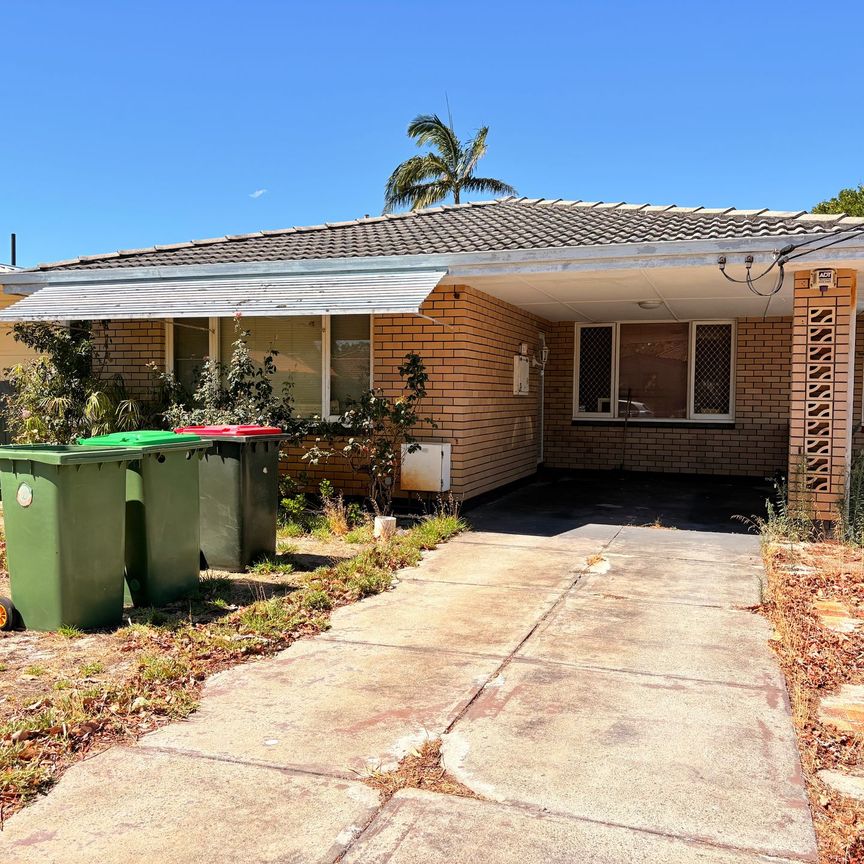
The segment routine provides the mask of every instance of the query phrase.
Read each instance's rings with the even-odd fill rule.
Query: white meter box
[[[514,395],[528,395],[530,391],[530,362],[528,357],[523,355],[514,355],[513,383],[513,391]]]
[[[451,489],[451,453],[452,447],[450,443],[430,442],[416,442],[421,446],[413,452],[408,453],[408,445],[402,444],[401,457],[400,488],[405,491],[445,492]]]

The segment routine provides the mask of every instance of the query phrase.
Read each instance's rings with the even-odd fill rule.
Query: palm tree
[[[408,136],[415,139],[418,147],[429,145],[436,151],[413,157],[400,164],[392,173],[386,184],[384,214],[403,206],[409,206],[413,210],[431,206],[452,194],[455,203],[459,204],[462,191],[506,195],[516,194],[516,190],[508,184],[493,178],[476,177],[473,173],[479,160],[485,155],[488,127],[482,127],[470,141],[460,142],[451,123],[446,125],[437,115],[419,115],[410,124],[407,131]]]

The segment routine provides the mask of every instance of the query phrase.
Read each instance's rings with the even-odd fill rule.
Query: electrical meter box
[[[408,452],[410,446],[403,443],[401,453],[400,488],[405,491],[447,492],[451,487],[451,453],[452,447],[450,443],[430,442],[416,442],[421,446],[413,452]]]
[[[513,391],[514,395],[528,395],[530,391],[530,361],[528,357],[523,355],[514,355],[513,383]]]

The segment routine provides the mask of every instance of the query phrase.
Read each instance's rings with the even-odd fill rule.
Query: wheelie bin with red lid
[[[174,430],[180,433],[193,433],[213,444],[199,464],[201,529],[201,549],[207,567],[238,572],[242,571],[257,558],[275,554],[278,506],[279,444],[289,437],[278,428],[252,424],[235,425],[188,426]]]

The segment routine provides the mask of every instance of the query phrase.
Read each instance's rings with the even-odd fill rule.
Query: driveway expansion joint
[[[475,693],[444,731],[444,735],[449,734],[489,685],[493,681],[500,676],[522,648],[546,620],[548,620],[565,601],[568,595],[586,575],[592,573],[592,566],[586,562],[577,570],[573,571],[573,578],[552,605],[540,616],[515,648],[506,656],[498,667]],[[595,554],[602,555],[618,535],[621,529],[603,543]]]

